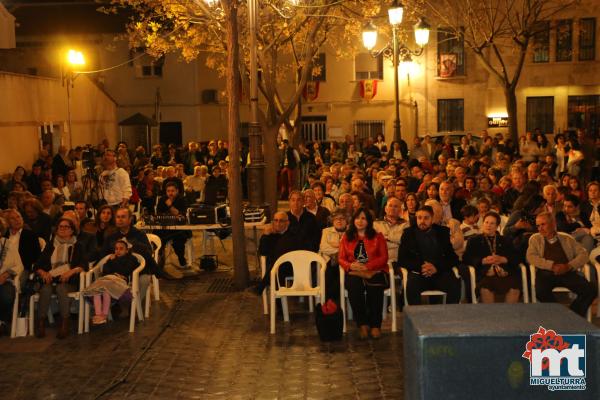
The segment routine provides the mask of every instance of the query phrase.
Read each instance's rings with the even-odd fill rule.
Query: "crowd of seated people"
[[[270,266],[280,254],[297,249],[324,252],[335,269],[327,275],[335,278],[338,265],[347,270],[351,302],[356,307],[360,336],[380,336],[379,297],[386,282],[377,282],[388,261],[408,270],[407,295],[408,303],[420,304],[422,291],[434,288],[445,291],[449,303],[460,301],[461,262],[476,267],[477,294],[483,302],[494,301],[499,295],[512,302],[519,298],[521,284],[514,271],[519,262],[531,262],[542,270],[537,281],[548,279],[539,300],[550,301],[552,289],[561,279],[549,279],[548,271],[557,276],[569,274],[567,285],[573,283],[571,273],[581,267],[581,247],[587,254],[597,246],[600,233],[600,186],[598,182],[597,155],[589,156],[589,149],[597,151],[597,143],[583,135],[555,135],[553,146],[538,134],[526,134],[516,145],[499,134],[493,137],[484,131],[478,141],[469,133],[454,147],[447,138],[438,142],[429,137],[415,139],[411,148],[403,141],[386,144],[382,136],[359,143],[348,136],[344,142],[310,143],[294,148],[290,143],[281,142],[280,194],[290,200],[290,211],[273,215],[273,226],[266,230],[261,248]],[[55,264],[68,263],[70,271],[53,282],[56,295],[73,289],[73,276],[89,267],[89,263],[115,252],[116,241],[124,237],[147,261],[146,274],[164,274],[160,265],[153,264],[152,249],[144,234],[135,229],[128,205],[139,203],[150,211],[174,215],[181,214],[186,203],[219,198],[218,188],[227,183],[228,156],[226,142],[212,141],[204,145],[191,141],[185,148],[154,146],[150,155],[142,146],[132,150],[123,141],[113,148],[106,141],[93,148],[60,149],[55,155],[45,146],[30,172],[18,166],[10,177],[0,183],[0,200],[5,238],[2,250],[13,255],[2,259],[0,282],[2,308],[0,332],[5,332],[10,322],[6,312],[14,299],[10,286],[19,271],[21,278],[33,272],[45,280]],[[579,296],[572,308],[581,314],[590,298],[589,283],[575,282],[572,286]],[[182,244],[188,236],[172,237],[162,237],[172,242],[180,264],[185,262]],[[98,178],[101,189],[93,198],[85,181],[91,169]],[[96,165],[83,170],[81,160],[91,157]],[[59,323],[62,338],[68,329],[68,317]],[[44,316],[39,315],[37,333],[42,337]],[[85,249],[82,258],[76,258],[75,246]],[[268,273],[259,288],[263,289],[268,283]],[[38,237],[46,244],[43,255]],[[61,316],[68,303],[61,302]],[[540,224],[549,227],[541,233]],[[63,250],[74,247],[65,255]]]
[[[516,146],[499,135],[492,137],[484,131],[479,142],[467,134],[456,148],[449,141],[435,142],[431,138],[417,139],[409,150],[404,142],[395,142],[389,148],[379,140],[380,148],[371,140],[366,140],[362,147],[348,136],[343,143],[331,143],[327,146],[316,143],[293,150],[289,143],[281,145],[282,175],[289,181],[299,178],[303,193],[291,192],[290,207],[296,207],[300,196],[306,204],[304,212],[313,214],[322,230],[320,250],[334,271],[328,271],[327,296],[337,299],[336,272],[339,266],[346,270],[349,294],[361,338],[379,336],[382,290],[379,284],[368,285],[369,277],[390,261],[398,268],[407,269],[407,300],[409,304],[422,304],[421,293],[426,290],[445,291],[448,304],[460,302],[462,280],[470,288],[468,265],[475,268],[476,295],[480,302],[517,302],[523,294],[519,264],[533,264],[537,269],[538,301],[554,301],[552,289],[558,286],[568,287],[577,296],[570,308],[583,316],[597,295],[597,287],[583,278],[581,268],[600,241],[600,185],[598,181],[598,147],[600,139],[591,142],[595,154],[586,160],[582,148],[589,140],[581,133],[555,136],[555,145],[551,146],[543,135],[527,133]],[[286,251],[291,250],[286,218],[285,226],[276,218],[272,229],[277,235],[265,235],[261,254],[267,256],[267,267]],[[384,262],[374,240],[374,232],[380,233],[387,250]],[[301,173],[291,179],[287,179],[296,162]],[[298,241],[291,241],[293,249],[311,249]],[[286,182],[280,182],[281,196],[289,190]],[[280,236],[288,246],[275,246]],[[362,284],[354,284],[356,275],[362,278]],[[265,288],[264,283],[257,288],[259,293]]]
[[[164,269],[164,264],[155,262],[152,248],[145,234],[135,228],[131,208],[144,207],[151,213],[174,215],[185,214],[187,205],[204,199],[205,194],[216,201],[227,184],[227,143],[213,141],[204,146],[191,142],[183,152],[171,144],[165,153],[161,145],[154,146],[152,155],[147,155],[143,146],[131,152],[125,142],[119,142],[114,150],[105,141],[94,148],[78,147],[69,151],[65,146],[60,146],[57,153],[52,157],[49,146],[44,146],[29,175],[21,165],[5,180],[0,180],[0,226],[1,230],[0,255],[0,336],[10,331],[15,290],[19,284],[22,288],[30,281],[36,281],[39,297],[35,321],[35,335],[45,337],[46,317],[52,295],[58,299],[60,314],[56,337],[65,338],[70,331],[70,292],[79,290],[79,275],[106,255],[119,253],[115,246],[119,240],[126,240],[132,252],[142,255],[147,264],[140,278],[140,293],[144,294],[152,275],[168,278],[172,277]],[[164,243],[171,242],[180,264],[185,266],[184,245],[191,233],[183,231],[158,231]],[[92,165],[84,165],[83,161],[91,159]],[[106,301],[100,309],[106,311]]]

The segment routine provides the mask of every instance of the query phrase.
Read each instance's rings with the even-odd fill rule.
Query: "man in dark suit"
[[[299,243],[296,238],[289,230],[289,218],[286,212],[279,211],[274,214],[271,225],[265,229],[265,233],[261,237],[259,243],[259,254],[266,257],[266,265],[265,274],[259,284],[252,289],[257,294],[262,294],[263,290],[270,285],[270,272],[277,259],[284,254],[290,251],[299,250]],[[279,271],[279,281],[283,282],[286,276],[292,275],[291,266],[283,264]]]
[[[305,203],[303,194],[295,190],[290,193],[289,200],[290,209],[287,213],[289,221],[289,230],[291,234],[295,236],[296,240],[299,244],[298,250],[306,250],[315,252],[319,251],[322,232],[316,217],[304,208]]]
[[[455,275],[452,269],[459,261],[450,241],[450,229],[433,223],[433,209],[429,206],[423,206],[416,213],[417,224],[405,229],[402,236],[398,253],[398,264],[408,270],[407,287],[406,285],[408,303],[412,305],[421,304],[421,292],[428,290],[440,290],[446,292],[448,304],[458,303],[460,299],[460,281]]]

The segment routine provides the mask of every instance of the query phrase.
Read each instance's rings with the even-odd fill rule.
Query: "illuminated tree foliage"
[[[297,106],[302,94],[303,89],[311,74],[319,74],[318,66],[314,66],[315,57],[326,47],[335,51],[337,57],[350,56],[362,47],[361,33],[365,20],[373,18],[387,21],[385,10],[392,1],[366,0],[259,0],[258,51],[258,60],[260,72],[259,88],[266,106],[261,112],[261,124],[264,134],[265,161],[267,165],[265,172],[266,201],[273,205],[276,198],[276,176],[278,156],[275,150],[278,129],[283,124],[291,131],[290,119],[296,116]],[[245,0],[234,0],[232,5],[236,7],[240,33],[238,43],[228,43],[226,37],[228,13],[223,11],[229,2],[198,0],[112,0],[111,6],[106,8],[106,12],[118,12],[125,8],[132,14],[128,30],[131,48],[145,48],[148,53],[157,57],[170,52],[179,53],[184,59],[190,61],[205,53],[207,65],[225,75],[227,54],[230,46],[238,45],[240,49],[239,75],[246,93],[249,82],[248,64],[249,44],[247,5]],[[419,6],[405,11],[406,27],[415,22]],[[290,87],[289,82],[294,89],[282,94],[282,88]]]

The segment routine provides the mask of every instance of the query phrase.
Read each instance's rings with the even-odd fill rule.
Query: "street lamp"
[[[72,140],[73,136],[72,129],[71,102],[71,89],[73,88],[74,82],[78,75],[75,68],[85,65],[85,60],[83,52],[71,49],[66,52],[66,62],[63,64],[67,66],[62,70],[62,80],[63,86],[66,85],[67,91],[67,113],[69,137],[69,144],[70,148],[73,148],[73,144]]]
[[[249,70],[250,76],[250,89],[249,87],[251,118],[248,127],[248,131],[250,162],[247,167],[248,173],[247,183],[248,187],[248,196],[251,205],[256,207],[264,205],[265,198],[264,191],[264,172],[265,166],[263,152],[263,136],[259,120],[258,95],[258,75],[257,52],[258,47],[257,40],[258,0],[248,0],[248,13],[250,44],[250,66]]]
[[[414,27],[415,31],[415,41],[419,47],[417,50],[412,50],[404,44],[399,44],[398,37],[398,28],[402,21],[404,9],[402,5],[395,1],[393,6],[388,11],[388,18],[392,28],[392,36],[393,41],[380,50],[373,50],[377,41],[377,28],[370,22],[364,27],[362,35],[363,39],[363,44],[373,57],[377,57],[382,54],[388,57],[392,57],[394,72],[395,106],[394,137],[394,141],[401,141],[401,136],[399,86],[399,61],[409,61],[413,55],[418,57],[424,52],[424,47],[428,42],[429,38],[430,26],[422,17]]]

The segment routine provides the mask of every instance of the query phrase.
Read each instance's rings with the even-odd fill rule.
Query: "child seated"
[[[93,298],[94,310],[93,324],[97,325],[106,323],[109,309],[112,299],[124,301],[131,300],[131,293],[128,282],[130,277],[133,272],[139,265],[137,258],[130,253],[131,244],[125,239],[119,239],[115,244],[114,254],[112,254],[103,267],[103,276],[94,281],[90,286],[83,290],[83,296]]]

